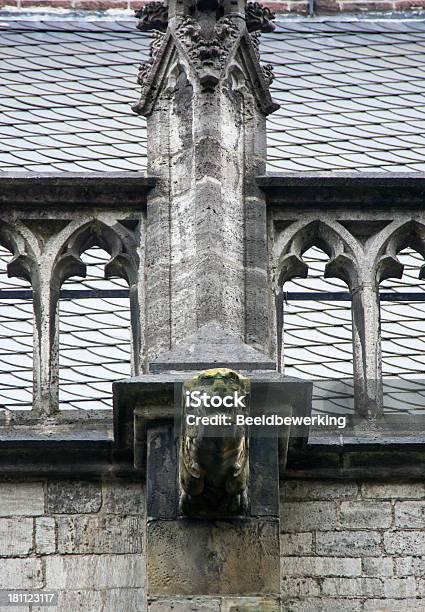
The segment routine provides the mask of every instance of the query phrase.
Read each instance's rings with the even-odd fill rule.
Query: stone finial
[[[156,30],[162,32],[166,32],[168,25],[168,7],[165,3],[156,1],[154,2],[150,2],[139,9],[135,11],[135,17],[139,19],[137,27],[140,31],[149,31]]]
[[[245,16],[246,20],[246,25],[249,32],[258,31],[264,33],[273,32],[275,29],[275,25],[273,22],[276,14],[267,7],[265,7],[258,2],[249,2],[246,6]]]
[[[142,85],[142,100],[132,108],[137,112],[145,115],[148,106],[150,113],[149,89],[157,96],[158,89],[155,84],[157,71],[162,72],[174,46],[183,66],[187,61],[195,74],[203,92],[213,92],[220,81],[224,82],[229,63],[239,50],[248,60],[249,68],[257,95],[268,100],[263,104],[266,114],[276,109],[269,99],[268,88],[273,79],[272,66],[261,67],[259,60],[259,34],[274,31],[274,13],[257,2],[247,4],[241,0],[193,0],[181,2],[171,0],[166,4],[158,2],[150,2],[134,14],[139,20],[137,28],[142,31],[153,31],[154,37],[151,47],[150,61],[141,64],[137,82]]]

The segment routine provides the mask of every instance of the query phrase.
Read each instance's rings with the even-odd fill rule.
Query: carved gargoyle
[[[140,31],[149,31],[156,30],[162,32],[166,32],[168,25],[168,7],[165,3],[156,1],[154,2],[150,2],[135,12],[135,17],[139,19],[137,27]]]
[[[236,425],[236,414],[248,415],[250,383],[248,379],[231,370],[223,368],[204,371],[185,383],[183,387],[182,429],[179,462],[180,466],[181,514],[194,517],[222,517],[243,514],[246,510],[246,496],[248,480],[248,438],[246,425]],[[192,401],[193,391],[198,399],[204,393],[210,397],[233,397],[244,398],[239,404],[231,406],[220,405],[220,407],[208,406],[208,399],[197,406],[199,401]],[[196,417],[207,417],[210,423],[221,419],[222,425],[193,423]],[[228,400],[222,403],[232,403]]]
[[[262,6],[259,2],[249,2],[246,6],[245,15],[247,28],[249,32],[259,31],[263,33],[273,32],[275,28],[273,21],[275,18],[275,13],[267,7]]]
[[[229,51],[239,34],[238,28],[230,19],[226,18],[219,19],[206,37],[201,24],[195,19],[191,17],[184,17],[176,30],[176,34],[186,48],[190,58],[198,72],[200,81],[203,91],[213,91],[219,80],[219,75],[226,62]]]

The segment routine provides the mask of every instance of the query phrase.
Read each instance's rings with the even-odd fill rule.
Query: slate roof
[[[274,64],[277,78],[273,84],[273,96],[281,105],[280,110],[269,118],[269,171],[356,170],[408,171],[425,169],[425,19],[356,19],[282,18],[275,33],[263,36],[262,49],[263,62]],[[52,15],[16,19],[0,13],[0,170],[75,171],[141,170],[146,165],[146,134],[144,120],[132,113],[130,106],[138,97],[136,78],[139,62],[148,56],[149,35],[138,32],[128,14],[112,20]]]
[[[268,121],[268,171],[404,171],[425,170],[425,21],[392,19],[287,19],[280,21],[276,32],[262,38],[262,61],[274,64],[277,78],[273,84],[273,96],[282,106]],[[130,105],[138,99],[137,72],[139,62],[148,56],[149,36],[137,31],[127,15],[113,20],[52,15],[13,20],[10,15],[0,13],[0,171],[91,171],[144,170],[146,163],[146,133],[144,120],[131,112]],[[111,381],[129,375],[128,301],[98,299],[61,301],[61,404],[63,408],[103,408],[111,406]],[[287,374],[311,378],[351,376],[351,325],[348,305],[322,302],[297,302],[286,306],[286,330]],[[0,335],[4,345],[0,353],[0,409],[31,407],[32,352],[32,309],[30,303],[0,303]],[[417,338],[425,306],[394,303],[382,307],[384,374],[408,377],[422,376],[423,338]],[[312,265],[310,279],[297,279],[285,287],[286,291],[337,290],[341,288],[335,279],[322,280],[325,255],[315,249],[304,257]],[[93,265],[87,279],[78,281],[75,287],[120,288],[120,280],[100,281],[107,256],[94,248],[83,256]],[[410,252],[404,279],[385,286],[385,290],[408,290],[410,282],[418,291],[418,268],[423,262]],[[11,254],[0,249],[0,290],[22,285],[18,279],[6,279],[5,264]],[[316,383],[316,409],[320,410],[320,383]],[[332,401],[336,411],[340,410],[341,398],[338,394]],[[102,358],[108,346],[108,362]],[[408,322],[394,324],[404,316]]]
[[[146,133],[144,120],[133,114],[129,105],[137,99],[136,74],[140,59],[147,56],[149,42],[148,37],[117,23],[98,24],[75,20],[62,22],[45,20],[37,23],[27,21],[3,23],[0,38],[0,135],[1,139],[0,167],[4,170],[59,171],[86,171],[139,170],[145,167],[146,153]]]
[[[366,21],[306,21],[280,24],[276,43],[270,34],[263,44],[263,60],[275,64],[277,79],[274,85],[274,96],[281,105],[280,110],[269,118],[269,169],[296,171],[327,170],[392,171],[425,170],[425,21],[400,21],[396,20]]]

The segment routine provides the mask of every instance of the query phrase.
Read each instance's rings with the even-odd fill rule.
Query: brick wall
[[[380,610],[385,611],[425,610],[425,483],[353,483],[291,481],[282,486],[281,522],[282,538],[282,590],[285,611],[315,611],[350,612]]]
[[[144,598],[144,493],[140,483],[108,482],[41,481],[30,483],[0,483],[0,589],[49,589],[60,591],[60,607],[39,609],[45,612],[51,609],[57,612],[81,611],[126,612],[145,609]],[[28,607],[14,607],[17,612],[27,612]]]
[[[0,0],[0,7],[25,10],[32,9],[48,10],[54,8],[81,11],[96,11],[112,9],[125,10],[133,10],[145,4],[146,0]],[[333,14],[341,12],[392,11],[422,10],[425,6],[425,0],[314,0],[314,13],[319,15],[328,14]],[[298,0],[278,1],[270,0],[262,3],[272,8],[279,13],[285,13],[308,14],[308,0]]]

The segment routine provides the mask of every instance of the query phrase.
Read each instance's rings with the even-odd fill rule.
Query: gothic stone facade
[[[264,176],[266,151],[265,117],[276,109],[268,90],[273,71],[259,62],[258,35],[273,28],[270,10],[239,0],[185,2],[170,0],[167,6],[155,2],[138,14],[140,30],[154,29],[151,62],[140,67],[141,100],[133,110],[147,117],[149,134],[148,175],[2,176],[0,241],[13,253],[8,274],[29,279],[34,291],[34,411],[15,414],[1,427],[0,459],[4,481],[0,490],[0,589],[55,589],[61,593],[59,610],[261,612],[284,610],[423,610],[425,597],[424,448],[419,436],[402,439],[383,415],[378,287],[380,280],[403,273],[397,254],[408,245],[425,255],[424,176]],[[325,274],[345,280],[353,296],[353,366],[357,423],[347,435],[316,441],[307,433],[249,440],[247,507],[236,518],[221,507],[213,513],[204,499],[203,517],[189,516],[179,504],[180,446],[173,419],[175,388],[207,368],[227,367],[250,376],[253,395],[271,385],[299,415],[311,409],[311,383],[286,377],[281,371],[285,355],[277,309],[284,281],[307,274],[302,255],[312,245],[320,246],[330,257]],[[105,274],[126,278],[130,292],[133,378],[114,384],[114,434],[109,414],[96,413],[83,418],[58,412],[58,299],[62,281],[76,274],[85,275],[80,253],[96,243],[111,254]]]

